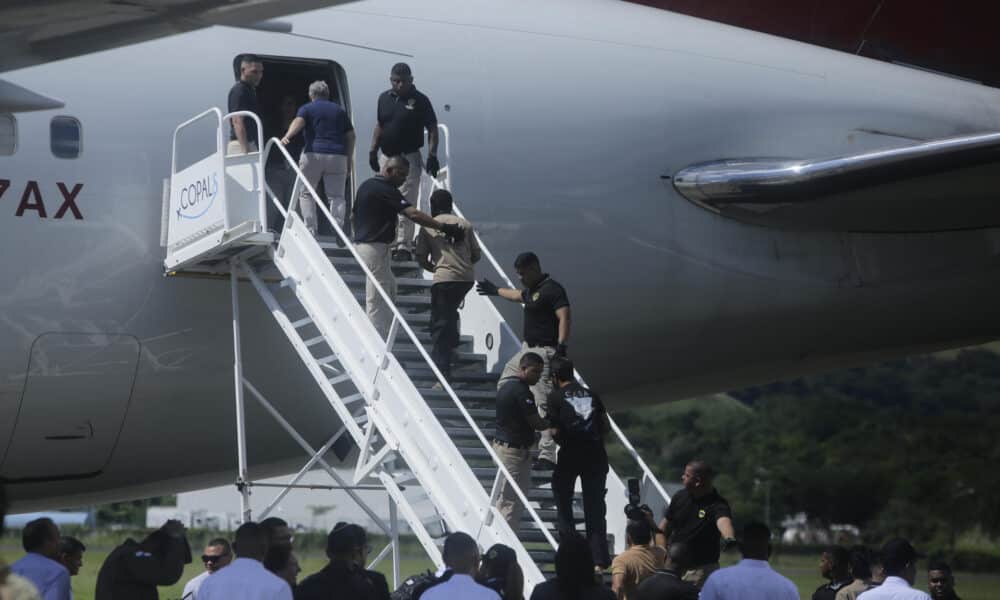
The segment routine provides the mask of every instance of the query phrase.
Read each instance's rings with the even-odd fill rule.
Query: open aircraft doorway
[[[330,100],[341,105],[353,121],[346,75],[344,69],[337,63],[331,60],[256,54],[264,66],[264,75],[257,89],[264,139],[283,136],[299,108],[310,101],[308,94],[309,85],[315,81],[324,81],[330,88]],[[282,179],[280,171],[285,169],[284,160],[277,152],[272,152],[267,161],[270,182],[289,181],[287,189],[275,190],[287,207],[294,174]],[[347,203],[346,214],[351,215],[354,180],[353,168],[348,174],[345,193]],[[287,148],[297,161],[303,148],[304,132],[298,135]],[[245,54],[239,54],[233,58],[234,76],[239,80],[241,59]],[[335,236],[327,223],[320,221],[320,235]],[[315,185],[320,197],[327,197],[321,180]]]

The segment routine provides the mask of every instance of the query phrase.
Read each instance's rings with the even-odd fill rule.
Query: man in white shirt
[[[880,586],[864,592],[858,596],[858,600],[932,600],[927,593],[912,588],[916,574],[916,565],[917,559],[922,557],[906,539],[896,538],[886,543],[881,550],[882,563],[886,578]]]
[[[223,538],[215,538],[208,543],[201,558],[205,567],[205,571],[192,579],[185,585],[182,595],[181,600],[197,600],[200,587],[208,577],[232,562],[232,554],[229,542]]]
[[[493,590],[476,582],[475,578],[478,572],[480,557],[478,545],[472,537],[462,532],[457,532],[452,534],[446,539],[443,551],[443,560],[447,566],[453,573],[448,580],[429,589],[421,595],[421,600],[500,600],[500,596]]]
[[[237,529],[233,546],[237,558],[230,565],[205,580],[198,592],[198,600],[293,600],[292,592],[287,582],[267,570],[262,563],[268,548],[268,533],[256,522],[246,522]]]
[[[798,588],[788,579],[774,571],[767,561],[771,552],[769,527],[758,522],[750,522],[743,528],[743,538],[740,543],[743,559],[736,565],[718,570],[710,574],[701,591],[700,600],[799,600]]]
[[[22,544],[27,554],[9,567],[11,572],[28,580],[34,585],[43,600],[71,600],[70,572],[57,559],[60,548],[60,530],[50,518],[39,518],[27,523],[22,531]]]

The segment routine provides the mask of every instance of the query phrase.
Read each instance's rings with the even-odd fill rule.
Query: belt
[[[555,349],[557,346],[557,344],[541,343],[536,343],[526,340],[525,343],[530,347]]]
[[[522,445],[515,444],[495,438],[494,437],[493,442],[499,445],[514,449],[521,449],[526,450],[531,448],[532,444]]]

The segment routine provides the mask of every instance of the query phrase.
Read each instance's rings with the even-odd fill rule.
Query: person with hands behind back
[[[555,387],[550,396],[547,412],[554,426],[554,437],[560,447],[559,460],[552,473],[551,484],[556,503],[558,528],[561,534],[575,530],[573,518],[573,499],[576,480],[581,479],[586,536],[590,543],[595,564],[603,569],[611,564],[607,543],[606,510],[606,479],[610,468],[603,438],[611,429],[606,409],[598,396],[575,380],[573,362],[562,356],[555,356],[550,363],[550,370]]]

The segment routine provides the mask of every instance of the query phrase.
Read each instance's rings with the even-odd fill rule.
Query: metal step
[[[348,256],[346,250],[342,250],[332,255],[328,250],[326,253],[330,258],[330,262],[341,272],[350,272],[352,271],[361,272],[361,267],[352,256]],[[416,278],[422,275],[422,268],[414,261],[400,262],[392,261],[391,267],[395,275],[411,275],[416,274]]]
[[[486,448],[479,446],[457,446],[460,454],[467,459],[491,459],[489,452]]]
[[[495,402],[496,390],[488,389],[490,390],[455,390],[460,399],[464,401],[483,403],[488,402]],[[427,388],[421,388],[417,387],[424,398],[429,401],[440,400],[446,400],[450,401],[450,397],[447,391]]]
[[[426,295],[397,295],[394,303],[399,307],[409,323],[408,313],[402,309],[408,308],[412,310],[429,311],[431,304],[430,296]],[[352,289],[353,296],[361,306],[365,306],[366,298],[364,288]],[[427,321],[429,324],[429,316]]]
[[[497,374],[478,372],[453,372],[451,381],[462,383],[474,383],[495,384],[498,378]],[[421,380],[431,379],[436,380],[437,378],[429,367],[405,367],[405,370],[412,379]]]
[[[528,554],[537,562],[542,563],[554,563],[555,555],[555,551],[551,550],[531,549],[527,549]]]
[[[481,481],[485,482],[487,481],[492,482],[495,477],[497,469],[494,467],[472,467],[472,471]],[[551,471],[541,471],[531,470],[531,477],[533,484],[542,483],[548,483],[551,479]]]
[[[550,523],[555,523],[557,516],[557,511],[553,508],[536,508],[535,511],[543,522]],[[530,514],[526,511],[522,511],[521,519],[523,523],[534,523],[534,522]],[[583,522],[584,519],[582,511],[574,510],[573,518],[574,522]]]
[[[469,427],[456,427],[453,426],[444,428],[449,437],[456,440],[476,440],[479,438],[474,431]],[[495,428],[480,428],[482,433],[487,440],[491,440],[495,432]]]
[[[530,543],[534,542],[539,543],[547,543],[548,541],[542,532],[536,528],[526,529],[528,528],[524,528],[518,533],[518,537],[521,541]],[[559,535],[557,530],[550,530],[550,533],[557,542],[559,541]]]
[[[456,418],[461,419],[463,416],[458,408],[431,407],[432,413],[441,418]],[[495,417],[495,411],[491,409],[465,409],[472,418],[477,420],[482,419],[488,419],[492,422]]]
[[[409,289],[413,292],[428,291],[433,284],[433,280],[413,277],[396,277],[397,289]],[[341,273],[341,278],[353,289],[362,289],[366,282],[366,278],[363,273]]]
[[[417,340],[428,349],[432,342],[431,335],[429,330],[415,330]],[[472,336],[462,335],[459,341],[459,349],[462,351],[467,351],[471,352],[474,339]],[[409,339],[399,338],[397,342],[397,347],[408,347],[412,348],[413,346]]]
[[[486,358],[484,355],[461,351],[453,354],[453,359],[452,363],[453,367],[465,367],[473,365],[479,367],[481,371],[485,369]],[[408,348],[394,348],[393,353],[399,361],[419,361],[422,365],[426,364],[420,352],[410,344]]]
[[[428,309],[421,312],[413,312],[405,310],[401,310],[402,316],[418,335],[423,331],[430,332],[426,329],[430,324],[430,315],[429,306]],[[364,308],[365,302],[363,294],[359,300],[360,305]],[[399,336],[401,340],[406,336],[402,334]],[[401,309],[406,307],[400,307]]]

